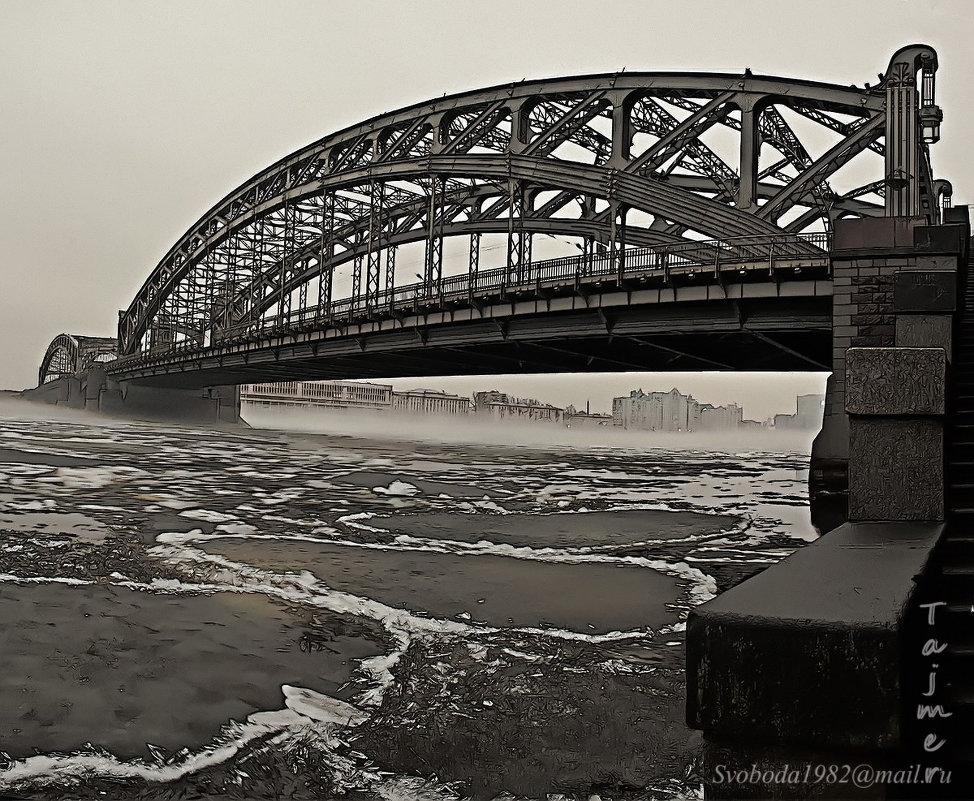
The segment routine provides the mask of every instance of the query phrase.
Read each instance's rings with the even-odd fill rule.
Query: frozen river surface
[[[211,430],[109,421],[5,402],[0,405],[0,613],[4,623],[0,653],[0,790],[56,797],[65,791],[90,797],[323,797],[398,798],[599,793],[604,797],[684,797],[697,791],[697,737],[683,725],[682,630],[688,609],[814,538],[806,505],[807,455],[635,446],[516,446],[402,441],[240,429]]]

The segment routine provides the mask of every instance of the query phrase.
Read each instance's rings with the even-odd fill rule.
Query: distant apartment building
[[[564,409],[532,399],[518,398],[495,390],[478,392],[474,394],[474,409],[477,414],[500,420],[519,420],[553,422],[561,422],[564,418]]]
[[[710,404],[704,404],[700,405],[699,423],[697,427],[692,426],[690,430],[726,430],[735,429],[741,426],[743,419],[743,409],[736,404],[732,403],[725,406],[714,406]]]
[[[688,429],[688,397],[682,395],[675,388],[669,392],[658,392],[644,393],[641,389],[631,391],[629,397],[614,397],[612,410],[613,424],[627,429],[660,430],[672,431]]]
[[[468,398],[438,390],[426,389],[417,389],[400,392],[395,390],[392,394],[392,407],[393,411],[415,414],[466,415],[470,412],[471,402]]]
[[[684,395],[675,388],[667,392],[656,392],[646,393],[641,390],[633,390],[628,397],[618,397],[613,400],[612,424],[628,429],[662,431],[733,430],[741,424],[743,410],[735,404],[720,406],[700,403],[691,396]]]
[[[265,407],[326,407],[330,408],[388,410],[392,403],[392,385],[336,380],[332,381],[291,381],[241,385],[240,390],[240,402]]]
[[[794,430],[816,430],[821,428],[824,410],[825,396],[818,394],[797,395],[796,402],[796,414],[779,414],[774,416],[774,425],[775,429]]]

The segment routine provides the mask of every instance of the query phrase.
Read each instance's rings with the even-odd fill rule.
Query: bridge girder
[[[480,235],[507,235],[509,268],[514,274],[531,256],[531,237],[541,233],[581,240],[587,250],[599,244],[613,253],[628,247],[830,229],[838,216],[882,214],[887,184],[876,174],[840,193],[828,183],[839,170],[865,153],[885,153],[887,80],[875,87],[844,87],[794,79],[758,76],[740,75],[644,73],[584,76],[517,83],[445,97],[376,117],[323,138],[268,167],[215,205],[172,247],[119,318],[120,355],[163,349],[181,339],[204,341],[205,333],[249,316],[280,315],[332,295],[335,269],[353,263],[353,285],[367,299],[380,291],[383,252],[386,290],[396,278],[395,248],[426,240],[426,280],[436,282],[442,277],[443,238],[470,235],[469,273],[477,270]],[[926,148],[920,148],[920,196],[936,198]],[[828,133],[834,143],[825,149],[806,141],[803,125]],[[915,72],[930,67],[925,49],[915,54]],[[626,221],[638,211],[640,222]]]

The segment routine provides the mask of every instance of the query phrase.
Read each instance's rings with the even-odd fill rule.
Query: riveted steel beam
[[[314,290],[318,317],[334,302],[333,277],[337,265],[352,261],[353,309],[380,294],[382,254],[386,253],[386,290],[395,284],[395,248],[425,235],[427,287],[434,290],[442,280],[442,248],[445,235],[485,235],[506,222],[510,277],[522,280],[530,267],[533,232],[565,231],[582,238],[583,249],[610,248],[624,274],[626,245],[685,237],[719,239],[783,233],[776,221],[789,214],[788,231],[830,227],[833,214],[876,214],[878,205],[858,199],[875,190],[876,178],[838,198],[828,185],[829,176],[865,149],[883,152],[891,131],[886,112],[897,63],[924,74],[923,103],[932,99],[933,51],[921,47],[895,56],[883,86],[841,87],[796,79],[718,74],[623,73],[522,82],[441,98],[375,117],[319,140],[268,167],[215,205],[178,241],[151,274],[119,321],[120,348],[126,354],[216,335],[227,318],[260,320],[273,307],[282,326],[293,316],[293,301],[304,311]],[[790,127],[778,110],[786,106],[810,122],[840,135],[843,139],[823,157],[812,161],[799,130]],[[936,214],[937,196],[926,150],[907,143],[916,176],[909,202],[929,214]],[[708,145],[707,135],[715,126],[738,137],[738,172]],[[781,155],[769,168],[759,161],[761,139]],[[653,222],[635,227],[625,216],[649,215]],[[640,152],[630,154],[632,133],[642,134]],[[532,197],[551,190],[554,194],[535,206]],[[578,218],[562,220],[579,200]],[[467,275],[477,275],[472,248]]]

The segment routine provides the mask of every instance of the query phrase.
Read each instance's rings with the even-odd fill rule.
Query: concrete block
[[[943,420],[936,418],[905,418],[850,417],[849,472],[849,519],[857,521],[939,521],[944,519],[944,465]],[[847,386],[846,396],[848,405],[849,390]]]
[[[896,315],[895,342],[897,348],[943,348],[949,357],[951,353],[952,343],[952,317],[948,315]]]
[[[897,271],[895,278],[893,300],[894,309],[897,313],[910,312],[930,313],[935,312],[952,312],[956,309],[957,275],[955,271],[933,270]]]
[[[851,415],[943,415],[945,411],[946,367],[946,351],[940,348],[859,347],[852,347],[846,352],[846,411]]]
[[[916,587],[912,577],[922,572],[943,529],[942,523],[862,523],[843,525],[752,578],[691,611],[687,626],[687,720],[692,727],[702,729],[708,738],[730,737],[735,742],[796,743],[813,747],[894,749],[902,742],[902,698],[900,680],[900,630]]]

